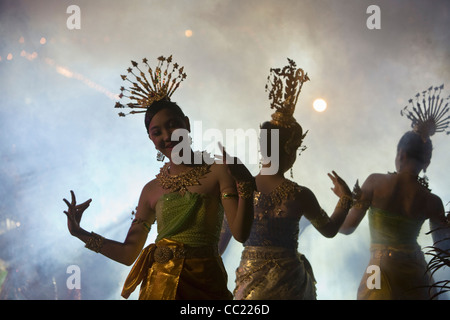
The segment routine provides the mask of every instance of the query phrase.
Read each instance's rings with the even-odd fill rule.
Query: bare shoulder
[[[377,187],[377,186],[381,185],[389,180],[392,176],[391,174],[373,173],[372,172],[365,180],[361,185],[361,189],[366,192],[371,191]]]
[[[161,197],[164,192],[156,178],[154,179],[145,184],[141,192],[140,201],[139,199],[140,205],[144,205],[152,209],[153,210],[156,204],[157,200]]]
[[[295,198],[298,199],[308,199],[315,198],[315,196],[312,190],[305,186],[300,185],[295,183],[294,192]]]
[[[433,229],[436,228],[444,226],[448,226],[449,220],[447,220],[447,218],[445,214],[445,210],[442,202],[440,198],[434,194],[430,194],[430,202],[429,200],[426,212],[427,210],[427,217],[430,221],[430,225],[431,225]]]
[[[445,210],[441,198],[435,194],[434,194],[430,192],[428,196],[428,210],[426,211],[434,213],[437,215],[444,215]]]
[[[142,192],[144,193],[150,192],[155,189],[160,187],[160,186],[156,178],[155,178],[144,185]]]
[[[319,206],[316,196],[312,190],[305,186],[303,186],[296,184],[296,186],[294,190],[294,200],[299,203],[299,205],[308,211],[312,211],[310,210],[315,209]]]
[[[372,183],[389,179],[390,175],[391,174],[373,173],[366,178],[365,183]]]

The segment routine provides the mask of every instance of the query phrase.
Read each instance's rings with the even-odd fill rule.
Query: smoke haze
[[[331,214],[337,201],[326,173],[335,170],[351,187],[358,178],[361,183],[371,173],[393,171],[397,141],[411,126],[399,112],[417,92],[445,83],[447,96],[450,91],[450,6],[449,1],[403,0],[392,1],[340,0],[276,0],[111,1],[1,0],[0,5],[0,152],[2,163],[0,171],[0,269],[7,272],[0,297],[10,299],[120,299],[121,288],[130,268],[120,265],[90,251],[67,232],[64,201],[74,189],[78,201],[94,200],[81,221],[84,228],[119,241],[125,238],[142,187],[160,171],[153,145],[147,136],[141,115],[118,118],[114,103],[130,61],[147,57],[151,65],[159,55],[172,55],[189,75],[172,97],[193,121],[202,121],[202,129],[257,129],[272,114],[264,87],[271,67],[283,67],[291,57],[312,79],[304,84],[294,116],[308,133],[305,142],[307,148],[293,165],[294,180],[312,190],[325,210]],[[369,235],[366,217],[353,235],[326,239],[304,221],[299,250],[311,261],[317,281],[318,299],[355,299],[359,282],[368,262]],[[450,201],[448,162],[449,158],[448,136],[435,135],[432,162],[427,172],[433,193],[439,195],[445,204]],[[234,272],[239,262],[242,247],[233,241],[223,257],[228,272],[230,290],[234,289]],[[82,276],[79,297],[66,288],[67,267],[71,265],[79,265]],[[380,7],[381,29],[368,29],[366,8],[374,4]],[[67,7],[73,3],[80,8],[80,29],[69,29]],[[315,112],[311,103],[317,98],[326,99],[329,108],[323,113]],[[423,247],[431,243],[426,222],[419,241]],[[258,165],[248,165],[254,175],[258,172]],[[152,229],[148,242],[154,240],[156,232]]]

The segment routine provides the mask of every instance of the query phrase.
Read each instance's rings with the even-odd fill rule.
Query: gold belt
[[[163,264],[173,259],[205,258],[208,257],[219,256],[217,248],[212,246],[198,247],[189,247],[185,246],[181,247],[171,247],[162,245],[160,246],[157,245],[154,254],[154,261],[158,263]]]
[[[376,244],[371,244],[371,257],[377,259],[383,258],[404,259],[406,258],[411,259],[415,259],[423,257],[423,253],[419,247],[414,245],[407,245],[398,247],[386,245]]]
[[[242,254],[242,259],[262,259],[264,260],[279,259],[295,257],[297,256],[297,251],[288,249],[269,247],[246,247]]]

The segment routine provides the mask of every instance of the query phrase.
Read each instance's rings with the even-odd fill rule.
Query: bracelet
[[[338,200],[337,207],[344,209],[347,211],[350,209],[353,203],[353,199],[351,196],[345,195]]]
[[[132,226],[134,224],[140,225],[138,224],[142,225],[147,232],[150,232],[151,228],[151,226],[146,220],[140,219],[135,218],[132,222]]]
[[[221,196],[222,201],[223,199],[227,199],[238,198],[238,194],[234,193],[222,193]]]
[[[245,199],[249,199],[253,197],[253,193],[255,189],[255,185],[254,181],[239,181],[241,182],[237,182],[237,189],[239,198]]]
[[[104,238],[101,236],[93,232],[91,232],[91,236],[86,242],[85,247],[97,253],[99,253],[102,248],[104,242]]]

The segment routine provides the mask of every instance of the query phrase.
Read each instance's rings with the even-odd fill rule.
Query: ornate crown
[[[289,127],[296,121],[293,115],[295,108],[303,83],[310,80],[307,74],[300,68],[296,69],[296,63],[292,60],[288,58],[289,64],[282,69],[278,68],[271,68],[267,83],[265,87],[266,91],[269,91],[269,100],[271,100],[271,109],[276,109],[275,113],[272,114],[272,120],[271,122],[282,127]]]
[[[432,86],[421,93],[423,94],[417,93],[414,99],[409,100],[409,106],[405,106],[401,111],[401,115],[404,115],[412,121],[411,126],[414,132],[418,133],[422,138],[425,141],[437,132],[446,132],[447,135],[450,134],[450,130],[448,130],[450,116],[445,117],[445,116],[449,110],[449,103],[447,102],[444,107],[444,99],[440,97],[441,91],[444,87],[443,83],[440,87],[434,87]],[[449,100],[450,96],[448,96],[445,100]],[[408,109],[412,107],[412,111]],[[419,98],[422,94],[422,99]]]
[[[154,102],[164,99],[170,100],[171,96],[181,83],[186,77],[186,73],[184,73],[184,67],[180,67],[177,63],[172,63],[172,55],[167,58],[160,56],[158,59],[158,64],[154,70],[149,65],[146,57],[142,61],[147,69],[150,80],[148,80],[146,75],[139,67],[137,62],[131,60],[132,66],[127,69],[128,73],[134,76],[134,79],[129,79],[127,75],[121,75],[122,80],[130,82],[131,86],[127,90],[123,85],[120,89],[121,92],[118,98],[126,97],[131,101],[125,105],[116,102],[115,108],[123,108],[127,107],[133,109],[144,109],[139,111],[133,110],[128,113],[131,114],[146,112],[147,108]],[[124,112],[120,112],[118,116],[125,116]],[[135,75],[133,68],[137,70]],[[128,91],[128,95],[124,94]]]

